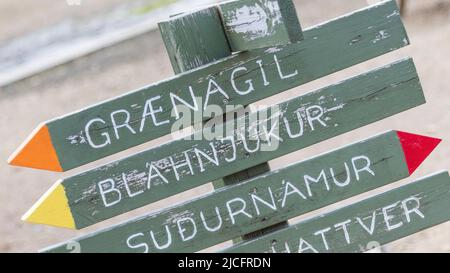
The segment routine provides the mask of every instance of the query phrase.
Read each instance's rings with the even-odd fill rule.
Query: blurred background
[[[68,113],[173,75],[167,54],[155,23],[174,13],[217,1],[206,0],[0,0],[0,169],[0,252],[35,252],[42,248],[122,221],[131,217],[160,209],[166,206],[213,190],[210,184],[164,200],[80,231],[73,231],[23,223],[20,218],[58,179],[125,156],[168,140],[164,137],[63,174],[11,167],[6,164],[7,157],[12,153],[40,122]],[[386,55],[269,98],[258,103],[270,105],[366,71],[406,56],[413,56],[420,76],[428,104],[269,162],[273,170],[283,166],[371,136],[392,129],[427,135],[445,140],[411,178],[322,209],[327,210],[351,203],[356,200],[393,187],[401,185],[425,175],[450,168],[450,46],[450,0],[405,0],[403,17],[412,45],[406,48]],[[377,2],[376,0],[294,0],[302,25],[306,28]],[[394,242],[382,248],[386,252],[450,252],[450,222]],[[227,242],[205,251],[212,251],[231,243]],[[291,221],[319,213],[317,211]]]

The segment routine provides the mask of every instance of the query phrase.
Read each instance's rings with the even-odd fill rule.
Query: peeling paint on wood
[[[219,5],[226,34],[228,38],[232,51],[241,51],[260,48],[299,42],[303,39],[303,35],[299,20],[296,11],[295,6],[291,0],[245,0],[243,1],[232,1]]]
[[[232,53],[222,26],[220,15],[216,7],[211,7],[202,10],[171,18],[169,20],[158,23],[159,28],[173,68],[176,74],[184,72],[230,56]]]

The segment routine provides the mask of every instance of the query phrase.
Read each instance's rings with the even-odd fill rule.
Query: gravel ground
[[[70,18],[75,20],[80,17],[91,16],[97,13],[111,8],[125,2],[122,0],[97,0],[93,1],[87,0],[80,0],[82,5],[68,5],[67,3],[74,0],[23,0],[19,1],[9,0],[2,0],[0,3],[0,41],[1,41],[22,35],[30,31],[49,26],[65,19]]]
[[[5,164],[6,159],[40,122],[78,109],[173,75],[159,33],[154,32],[117,45],[40,74],[0,90],[0,137],[2,141],[0,157],[4,159],[0,166],[1,181],[0,186],[0,252],[32,252],[52,244],[116,223],[133,216],[148,212],[211,190],[208,185],[159,202],[78,232],[24,223],[20,221],[21,215],[62,175],[47,172],[10,167]],[[271,104],[331,83],[406,56],[414,57],[429,104],[407,112],[278,159],[271,162],[271,166],[275,169],[295,161],[306,158],[386,130],[394,129],[413,132],[442,138],[446,140],[439,148],[422,166],[412,178],[395,184],[397,186],[430,173],[450,168],[450,111],[450,100],[447,92],[450,85],[450,65],[446,62],[450,54],[450,0],[433,0],[423,1],[412,0],[405,21],[412,46],[340,72],[275,96],[259,103]],[[0,41],[55,23],[69,16],[85,16],[123,2],[119,0],[83,1],[80,7],[70,7],[62,0],[19,1],[3,0],[0,4]],[[385,246],[387,252],[450,252],[450,224],[444,224]],[[302,24],[307,27],[364,6],[367,1],[359,0],[301,0],[296,1]],[[159,139],[75,170],[78,172],[154,145],[165,139]],[[15,25],[7,25],[14,17]],[[353,199],[334,206],[350,203]],[[65,176],[75,172],[68,172]]]

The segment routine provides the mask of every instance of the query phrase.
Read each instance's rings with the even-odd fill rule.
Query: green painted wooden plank
[[[288,228],[249,242],[237,245],[224,251],[241,253],[248,252],[273,252],[277,253],[284,252],[306,252],[364,252],[376,246],[381,246],[431,227],[441,224],[450,220],[450,179],[447,171],[420,180],[394,190],[389,191],[351,205],[299,223]]]
[[[176,74],[193,69],[220,59],[230,56],[232,53],[222,26],[221,18],[217,7],[210,7],[205,9],[171,18],[166,21],[159,22],[158,25],[173,68]]]
[[[229,122],[216,128],[232,128],[238,124],[245,124],[244,130],[233,130],[223,137],[214,136],[208,139],[209,126],[191,136],[191,140],[182,139],[170,142],[129,157],[59,181],[32,210],[33,217],[28,221],[74,228],[82,228],[142,206],[249,168],[344,133],[423,104],[425,100],[415,67],[412,59],[405,59],[346,80],[342,82],[298,97],[279,104],[272,114],[262,111],[241,117],[238,122]],[[61,220],[63,215],[70,215],[71,222]],[[54,196],[60,196],[57,205],[53,203]],[[269,120],[268,124],[258,124],[259,120]],[[262,126],[255,132],[255,123]],[[57,214],[62,216],[59,218],[49,217]]]
[[[408,45],[408,39],[401,21],[395,1],[387,1],[315,27],[304,32],[305,40],[300,43],[236,54],[231,57],[158,83],[140,89],[65,116],[48,121],[41,125],[23,146],[10,158],[9,164],[58,171],[65,171],[170,133],[177,116],[171,115],[173,104],[182,105],[177,96],[193,106],[191,87],[194,95],[203,98],[197,112],[205,105],[217,105],[223,109],[228,105],[246,105],[337,71]],[[214,83],[221,87],[224,93],[219,92]],[[253,89],[248,85],[252,79]]]
[[[410,176],[406,158],[412,155],[405,152],[397,131],[391,131],[374,137],[258,177],[238,185],[224,188],[202,197],[105,229],[70,241],[79,243],[81,252],[194,252],[248,233],[253,232],[313,210]],[[49,249],[45,252],[67,252],[67,242]],[[416,152],[422,148],[418,147],[412,153]]]
[[[294,3],[290,0],[241,0],[237,1],[230,1],[219,5],[220,12],[225,30],[231,49],[235,52],[274,46],[275,45],[282,45],[299,42],[303,39],[303,33],[296,11]]]

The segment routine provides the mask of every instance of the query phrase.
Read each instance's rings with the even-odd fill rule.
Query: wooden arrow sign
[[[235,186],[225,188],[201,198],[163,210],[87,236],[72,240],[80,244],[82,252],[194,252],[208,247],[275,224],[319,208],[407,177],[417,167],[415,162],[423,161],[441,140],[401,132],[391,131],[380,135],[270,173]],[[66,252],[66,243],[47,250],[51,252]]]
[[[246,124],[245,130],[233,130],[225,136],[211,140],[205,137],[211,128],[207,127],[193,135],[190,140],[180,139],[124,159],[60,181],[42,197],[23,219],[27,221],[71,228],[82,228],[112,217],[226,176],[249,168],[379,120],[419,105],[425,102],[421,86],[412,59],[406,59],[355,77],[340,83],[287,101],[278,105],[278,110],[271,116],[262,110],[235,121],[214,127],[228,128],[240,124]],[[259,123],[265,113],[270,122],[261,127]],[[256,124],[260,129],[255,132]],[[417,147],[427,147],[421,144]],[[424,158],[419,157],[419,162]]]
[[[247,253],[267,252],[274,253],[286,252],[305,253],[330,252],[364,252],[410,235],[450,220],[450,179],[447,171],[423,179],[391,191],[386,192],[343,208],[299,223],[288,228],[260,238],[234,246],[224,252]]]
[[[173,125],[178,119],[179,107],[188,108],[197,113],[211,105],[216,105],[225,110],[227,104],[234,105],[246,105],[340,70],[405,46],[409,43],[394,0],[378,4],[315,27],[304,32],[305,40],[300,43],[236,54],[231,57],[123,95],[76,112],[41,124],[15,153],[10,158],[9,163],[13,165],[56,171],[65,171],[96,160],[170,133]],[[196,102],[199,97],[201,103]]]

